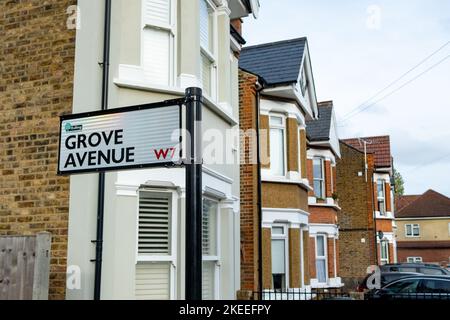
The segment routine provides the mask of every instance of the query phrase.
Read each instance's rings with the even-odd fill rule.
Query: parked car
[[[450,276],[415,275],[402,278],[389,283],[384,286],[380,289],[371,291],[365,295],[365,299],[370,300],[394,300],[398,299],[417,300],[450,300]]]
[[[420,273],[410,272],[381,272],[380,284],[381,286],[382,287],[391,282],[405,277],[417,275],[420,275]],[[358,292],[365,292],[369,290],[367,284],[368,286],[368,280],[371,275],[372,274],[368,274],[357,287],[356,290]]]
[[[450,271],[437,265],[432,264],[416,263],[397,263],[395,264],[388,264],[380,266],[381,272],[411,272],[429,275],[450,275]]]

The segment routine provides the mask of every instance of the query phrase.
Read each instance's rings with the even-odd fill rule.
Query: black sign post
[[[189,137],[186,142],[186,200],[186,242],[185,261],[186,265],[185,272],[185,300],[202,300],[202,145],[201,137],[202,105],[202,90],[199,88],[188,88],[186,91],[186,132]]]

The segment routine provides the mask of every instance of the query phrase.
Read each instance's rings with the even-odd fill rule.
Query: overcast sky
[[[396,168],[404,175],[406,194],[420,194],[429,189],[433,189],[450,197],[450,0],[387,0],[383,1],[349,0],[261,0],[261,10],[259,20],[245,19],[244,35],[249,45],[307,36],[309,43],[318,101],[334,100],[339,124],[339,134],[341,138],[377,135],[389,135]],[[343,122],[348,114],[443,46],[445,46],[422,65],[408,74],[400,81],[364,105],[373,106]],[[421,76],[419,75],[435,65],[436,66]],[[418,76],[416,80],[405,84]]]

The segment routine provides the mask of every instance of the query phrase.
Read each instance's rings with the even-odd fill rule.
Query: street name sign
[[[58,174],[69,174],[98,172],[150,167],[160,167],[173,165],[179,162],[181,157],[180,143],[181,123],[181,104],[167,101],[162,103],[150,104],[63,116],[60,120],[60,135],[58,169]]]

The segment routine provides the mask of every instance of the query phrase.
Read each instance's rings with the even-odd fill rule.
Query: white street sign
[[[179,105],[167,105],[163,103],[123,108],[61,117],[59,157],[58,174],[66,174],[95,172],[169,165],[179,162],[181,153],[180,146],[181,110]]]

